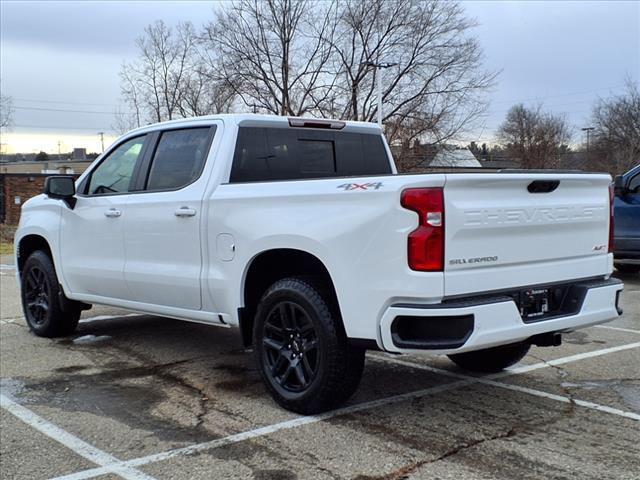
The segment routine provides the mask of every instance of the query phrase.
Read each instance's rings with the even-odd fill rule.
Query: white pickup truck
[[[611,320],[621,314],[618,304],[622,283],[612,278],[610,176],[556,171],[469,171],[398,175],[382,132],[375,124],[253,115],[222,115],[166,122],[138,129],[121,137],[76,181],[64,176],[47,178],[45,193],[25,202],[16,239],[16,258],[26,320],[35,334],[45,336],[67,335],[75,330],[81,311],[96,303],[219,326],[238,326],[245,344],[253,346],[264,383],[277,402],[291,410],[307,414],[329,409],[347,400],[357,388],[364,367],[365,349],[377,349],[388,352],[446,354],[461,367],[478,371],[497,371],[520,361],[531,345],[558,345],[561,333]]]

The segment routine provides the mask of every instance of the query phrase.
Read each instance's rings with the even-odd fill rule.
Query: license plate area
[[[520,297],[519,308],[521,317],[526,320],[535,320],[549,313],[551,303],[549,289],[529,289],[520,292]]]
[[[530,323],[542,321],[560,316],[569,315],[577,312],[582,301],[583,290],[568,285],[556,285],[548,287],[544,286],[526,288],[513,293],[511,296],[515,301],[522,319],[526,323]]]

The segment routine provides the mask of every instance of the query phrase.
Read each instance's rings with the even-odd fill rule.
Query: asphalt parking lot
[[[393,357],[370,352],[361,387],[345,408],[318,416],[301,417],[278,408],[264,390],[250,353],[243,349],[236,331],[98,307],[84,313],[78,330],[72,337],[49,340],[30,335],[22,318],[11,260],[3,257],[0,272],[0,370],[2,400],[0,412],[0,478],[25,479],[205,479],[232,478],[288,480],[312,478],[393,479],[413,478],[446,479],[640,479],[640,277],[624,275],[623,316],[614,322],[565,335],[561,348],[534,348],[522,363],[499,375],[479,377],[466,374],[443,357]]]

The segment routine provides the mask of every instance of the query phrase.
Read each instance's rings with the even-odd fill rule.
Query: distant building
[[[92,160],[76,161],[65,160],[63,161],[49,161],[42,162],[26,161],[6,163],[0,164],[0,175],[5,174],[80,174],[85,171],[92,162]]]
[[[411,148],[406,149],[402,149],[402,146],[396,145],[391,147],[396,163],[399,172],[412,172],[417,173],[427,171],[436,168],[481,168],[483,165],[478,161],[470,150],[466,148],[453,145],[425,144],[415,141]]]
[[[443,146],[436,154],[433,160],[429,164],[430,167],[482,167],[481,163],[477,160],[471,151],[467,148],[461,148],[449,146]]]
[[[72,154],[71,156],[71,160],[76,161],[83,161],[87,159],[87,153],[86,148],[73,148]]]

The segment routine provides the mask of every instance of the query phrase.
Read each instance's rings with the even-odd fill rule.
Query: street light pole
[[[378,101],[377,112],[377,122],[380,127],[382,127],[382,110],[383,106],[382,97],[381,69],[381,67],[377,66],[376,76],[377,86],[377,97]]]
[[[377,122],[380,127],[382,127],[383,112],[382,89],[381,77],[382,69],[392,67],[398,65],[397,63],[383,63],[368,61],[370,62],[362,62],[362,64],[368,67],[376,68],[376,76],[377,98]]]
[[[104,151],[104,132],[98,132],[98,134],[100,137],[101,143],[101,147],[103,153]]]

